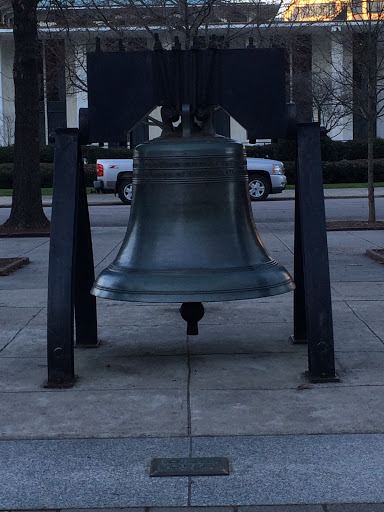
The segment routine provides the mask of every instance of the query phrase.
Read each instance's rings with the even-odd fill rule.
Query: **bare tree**
[[[48,30],[53,27],[52,37],[57,37],[60,29],[65,33],[67,47],[71,49],[71,58],[67,62],[66,76],[70,81],[73,90],[86,90],[85,73],[85,52],[94,48],[96,36],[101,38],[102,50],[115,51],[122,48],[126,51],[147,49],[152,48],[155,34],[159,33],[163,46],[168,49],[172,46],[175,36],[179,38],[182,48],[187,49],[197,42],[201,46],[207,45],[211,34],[215,33],[218,46],[227,47],[230,41],[243,40],[243,47],[246,38],[252,36],[256,46],[270,46],[272,29],[276,24],[284,0],[274,0],[267,2],[260,0],[252,0],[234,3],[223,0],[205,0],[198,2],[191,0],[158,0],[150,2],[143,0],[109,0],[102,2],[95,0],[77,0],[75,8],[70,0],[46,0],[45,13],[42,17],[41,27],[45,24]]]
[[[190,0],[158,0],[150,2],[143,0],[112,0],[101,2],[94,0],[79,0],[74,8],[71,0],[52,0],[49,4],[49,11],[47,19],[50,24],[55,23],[59,26],[80,27],[94,32],[97,28],[108,36],[132,43],[132,47],[124,49],[139,49],[140,43],[135,46],[134,37],[139,41],[142,36],[153,40],[155,33],[161,32],[162,41],[167,45],[171,45],[175,36],[180,38],[182,46],[187,49],[192,46],[194,37],[201,36],[202,38],[214,30],[219,31],[223,36],[221,40],[224,45],[230,39],[235,39],[241,36],[252,35],[258,41],[264,39],[268,28],[275,24],[278,18],[280,10],[283,4],[283,0],[274,0],[267,2],[260,0],[252,0],[234,3],[223,0],[204,0],[197,2]]]
[[[336,94],[330,78],[314,73],[312,75],[312,96],[314,115],[314,120],[319,122],[328,135],[331,131],[334,137],[340,135],[344,128],[351,124],[351,117],[346,115],[344,104],[352,102],[352,93],[346,89],[340,91]],[[343,98],[340,102],[338,98]]]
[[[2,130],[0,136],[0,145],[7,146],[12,145],[14,141],[15,125],[15,116],[12,114],[3,114],[2,119]]]
[[[4,231],[21,230],[25,231],[47,229],[50,224],[43,211],[42,205],[40,175],[39,141],[38,82],[38,54],[37,21],[36,13],[38,0],[12,0],[14,23],[14,43],[15,47],[14,64],[15,108],[15,157],[14,162],[12,207],[10,217],[2,227]]]
[[[86,52],[95,50],[95,42],[97,37],[103,51],[131,51],[153,49],[155,36],[159,34],[163,48],[171,48],[177,35],[182,48],[187,49],[195,45],[207,47],[212,33],[216,38],[215,44],[219,47],[245,47],[251,35],[255,46],[271,46],[277,38],[273,38],[283,0],[274,0],[267,2],[263,0],[251,0],[233,3],[225,0],[205,0],[198,2],[191,0],[155,0],[151,2],[144,0],[109,0],[102,2],[95,0],[77,0],[75,5],[69,0],[46,0],[46,9],[40,13],[40,26],[44,31],[44,38],[65,38],[67,54],[66,63],[67,93],[87,92],[86,73]],[[159,126],[159,120],[148,119],[146,124]]]
[[[322,79],[322,86],[335,106],[343,111],[345,116],[353,117],[355,138],[367,140],[367,179],[369,214],[368,222],[375,222],[376,218],[374,190],[373,151],[377,121],[384,113],[384,54],[383,50],[384,36],[384,11],[383,2],[374,0],[367,0],[367,2],[348,2],[345,8],[345,20],[336,24],[336,30],[329,32],[331,39],[334,44],[332,57],[328,56],[323,58],[323,65],[317,64],[318,77]],[[345,55],[340,57],[335,54],[337,49]]]

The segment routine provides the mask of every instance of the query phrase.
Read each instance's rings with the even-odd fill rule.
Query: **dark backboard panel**
[[[219,104],[242,126],[247,130],[249,139],[264,138],[282,138],[286,136],[286,118],[285,81],[284,51],[278,48],[266,49],[223,50],[219,55]]]
[[[284,51],[278,48],[261,49],[162,51],[124,52],[110,53],[96,52],[88,55],[88,67],[89,129],[91,141],[118,141],[125,140],[129,131],[156,106],[171,105],[180,109],[182,103],[190,104],[192,108],[203,105],[219,105],[247,130],[249,139],[264,138],[281,138],[286,136],[286,117],[284,63]]]
[[[152,66],[153,52],[122,52],[110,53],[96,52],[88,54],[88,99],[89,133],[90,141],[94,142],[115,141],[122,141],[127,139],[127,133],[148,113],[156,106],[154,91],[153,64]]]

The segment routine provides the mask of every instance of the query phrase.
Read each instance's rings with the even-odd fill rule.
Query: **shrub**
[[[366,143],[353,141],[347,142],[333,141],[327,137],[322,137],[323,178],[325,183],[367,183]],[[293,185],[295,181],[295,166],[294,161],[296,153],[295,141],[282,140],[275,143],[263,145],[247,146],[245,151],[249,157],[268,158],[284,161],[285,165],[288,183]],[[124,148],[104,148],[96,146],[83,146],[82,151],[83,157],[89,162],[84,166],[86,182],[86,186],[91,187],[96,177],[96,160],[100,158],[132,158],[132,150]],[[0,147],[0,188],[12,188],[13,163],[14,149],[12,145],[8,147]],[[53,174],[54,145],[41,147],[41,183],[43,188],[52,188]],[[384,181],[384,139],[376,139],[374,146],[375,161],[374,166],[374,181]]]
[[[13,166],[12,164],[7,164],[1,163],[0,166],[0,189],[8,189],[12,188],[12,184]]]
[[[341,160],[343,161],[327,162],[323,162],[322,166],[323,170],[323,180],[324,184],[343,183],[367,183],[367,164],[366,160]],[[384,159],[377,159],[374,163],[374,181],[384,181]],[[295,162],[285,162],[285,167],[288,183],[293,185],[295,182]]]
[[[374,143],[374,158],[381,159],[379,158],[384,158],[384,139],[376,139]]]
[[[0,147],[0,163],[13,163],[14,159],[14,147],[12,146],[3,146],[5,147]]]
[[[345,142],[332,140],[328,137],[321,137],[321,149],[323,162],[330,162],[346,160],[359,160],[367,158],[367,145],[366,141],[349,141]],[[280,140],[278,142],[264,145],[246,146],[247,155],[251,157],[268,158],[284,161],[293,161],[296,157],[296,146],[295,141],[285,140]],[[374,143],[374,159],[384,158],[384,139],[376,139]]]
[[[345,160],[358,160],[367,158],[367,146],[365,141],[350,141],[344,142],[331,140],[328,136],[321,137],[322,160],[325,162],[333,162]],[[246,152],[249,157],[268,158],[284,161],[293,161],[296,156],[296,146],[295,141],[283,139],[270,144],[246,146]],[[97,159],[106,158],[132,158],[133,150],[125,148],[107,148],[96,146],[82,146],[82,153],[88,164],[95,164]],[[54,145],[40,147],[40,159],[41,163],[54,163]],[[14,146],[0,147],[0,163],[13,163],[14,159]],[[384,158],[384,139],[376,139],[374,143],[374,159]]]
[[[125,148],[106,148],[95,146],[84,146],[82,149],[82,155],[86,160],[88,164],[95,164],[97,159],[105,159],[132,158],[133,150]]]
[[[45,163],[53,163],[54,161],[54,145],[48,145],[40,148],[40,162]]]
[[[251,157],[260,158],[268,158],[283,161],[288,161],[296,159],[296,145],[295,141],[287,140],[281,140],[277,142],[269,144],[261,145],[246,146],[246,150],[247,156]]]
[[[82,146],[82,156],[86,159],[88,163],[92,164],[96,163],[96,160],[100,158],[132,158],[133,151],[131,149],[123,148],[105,148],[97,146]],[[40,163],[54,163],[54,144],[40,147]],[[14,163],[14,146],[5,146],[0,148],[0,163]]]
[[[269,144],[264,145],[246,146],[246,153],[248,157],[259,158],[270,158],[274,159],[274,149],[273,145]]]
[[[0,164],[0,189],[12,189],[13,171],[13,164]],[[41,187],[44,188],[51,188],[53,185],[53,163],[43,163],[40,165]],[[86,187],[92,187],[93,183],[96,179],[96,170],[95,165],[91,164],[90,166],[89,164],[84,166],[85,177]]]
[[[367,165],[366,160],[344,160],[337,162],[323,162],[323,180],[325,184],[338,183],[367,183]],[[12,188],[13,164],[0,164],[0,189],[8,189]],[[41,175],[41,186],[44,188],[50,188],[53,184],[53,163],[42,163],[40,167]],[[94,164],[88,164],[84,166],[86,185],[88,187],[92,187],[93,183],[96,179],[96,168]],[[374,163],[374,177],[375,181],[384,181],[384,159],[377,159]],[[285,167],[288,183],[295,184],[295,161],[285,162]]]
[[[365,159],[361,160],[344,160],[337,162],[323,162],[323,175],[324,183],[367,183],[367,162]],[[384,181],[384,159],[377,159],[374,163],[374,181]]]

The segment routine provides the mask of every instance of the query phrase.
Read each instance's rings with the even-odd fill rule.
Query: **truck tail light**
[[[97,176],[100,177],[104,176],[104,168],[102,164],[97,164]]]

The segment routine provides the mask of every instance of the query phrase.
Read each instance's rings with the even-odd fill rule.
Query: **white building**
[[[201,42],[206,42],[211,34],[216,34],[221,45],[232,48],[246,47],[250,35],[255,37],[255,44],[284,46],[286,50],[286,100],[296,102],[299,121],[319,121],[328,127],[330,136],[339,140],[361,139],[366,136],[366,122],[362,108],[367,82],[363,67],[358,64],[361,58],[360,48],[366,33],[367,15],[372,23],[383,23],[379,15],[372,15],[374,7],[366,0],[353,1],[360,20],[348,8],[347,2],[321,2],[313,0],[293,0],[283,15],[279,17],[277,4],[233,2],[221,2],[205,24],[200,24],[197,34]],[[192,30],[175,30],[176,20],[171,18],[177,14],[168,7],[150,14],[150,19],[144,19],[148,12],[139,13],[128,9],[103,10],[99,12],[76,8],[66,11],[65,22],[58,11],[39,9],[40,62],[39,67],[40,97],[40,142],[47,145],[49,134],[59,127],[78,127],[78,108],[87,107],[86,78],[86,52],[95,49],[96,37],[100,38],[102,50],[106,51],[151,49],[154,43],[151,34],[158,31],[165,47],[170,47],[172,36],[177,35],[184,39],[192,34]],[[0,145],[12,144],[14,115],[12,12],[3,6],[8,2],[0,2]],[[218,116],[219,132],[242,142],[246,142],[246,131],[222,111]],[[159,128],[142,124],[133,131],[129,142],[134,144],[159,135]],[[380,108],[384,93],[381,89],[381,59],[384,55],[380,36],[377,46],[377,103]],[[384,137],[384,120],[378,116],[376,131],[377,137]],[[159,117],[155,110],[153,117]]]

